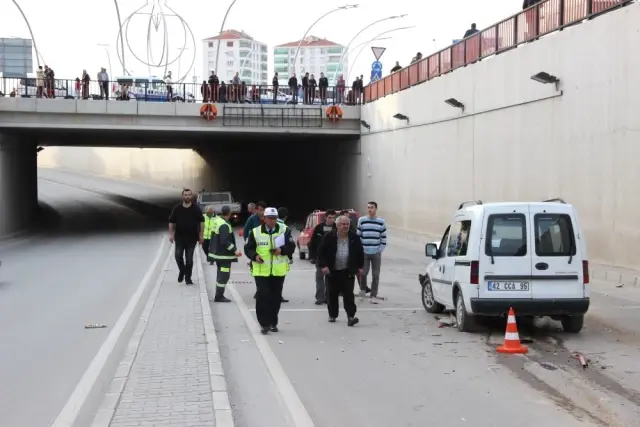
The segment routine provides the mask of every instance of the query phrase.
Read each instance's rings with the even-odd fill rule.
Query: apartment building
[[[268,51],[267,45],[256,40],[243,31],[227,30],[217,36],[211,37],[203,40],[203,76],[209,76],[214,69],[220,79],[229,82],[238,71],[242,80],[247,84],[258,84],[263,85],[270,84],[270,79],[268,75]],[[216,64],[216,52],[220,43],[219,60],[219,65]]]
[[[321,72],[325,73],[325,76],[328,77],[330,86],[335,85],[338,77],[342,74],[346,77],[348,70],[348,56],[346,53],[340,62],[345,47],[339,44],[326,39],[313,36],[309,36],[303,40],[301,45],[299,40],[279,45],[274,48],[274,71],[278,73],[280,85],[286,85],[290,76],[295,72],[300,80],[302,74],[308,72],[315,75],[317,80]],[[296,64],[293,63],[296,53],[299,43],[300,45],[300,51],[296,60]]]

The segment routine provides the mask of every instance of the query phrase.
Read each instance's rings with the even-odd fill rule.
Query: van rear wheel
[[[425,278],[422,284],[422,302],[425,309],[428,313],[440,313],[444,310],[444,306],[439,303],[435,301],[431,283],[429,279]]]
[[[461,291],[459,291],[456,300],[456,317],[457,329],[461,332],[474,332],[476,328],[476,322],[473,316],[468,314],[464,303],[464,299]]]
[[[561,321],[564,331],[568,333],[579,333],[583,327],[584,323],[584,315],[575,315],[571,316],[567,316],[561,319]]]

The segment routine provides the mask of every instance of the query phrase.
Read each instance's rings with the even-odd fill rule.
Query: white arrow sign
[[[386,50],[386,48],[382,47],[371,47],[372,50],[376,60],[377,62]]]

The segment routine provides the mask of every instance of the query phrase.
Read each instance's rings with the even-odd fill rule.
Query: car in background
[[[300,259],[305,260],[309,255],[309,248],[308,248],[314,228],[325,220],[325,210],[316,210],[308,215],[303,229],[299,235],[297,241],[298,252]],[[357,223],[359,216],[360,216],[358,212],[352,209],[346,209],[353,224]],[[337,213],[342,212],[346,210],[336,210]]]

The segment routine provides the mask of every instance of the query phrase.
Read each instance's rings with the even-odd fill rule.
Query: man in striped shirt
[[[360,297],[364,297],[367,289],[367,277],[370,269],[372,272],[371,294],[370,292],[371,303],[376,304],[383,298],[378,297],[378,288],[382,253],[386,246],[386,225],[384,219],[377,216],[377,202],[371,201],[367,205],[368,215],[358,218],[357,233],[360,237],[363,244],[365,261],[364,268],[364,272],[360,280]]]

